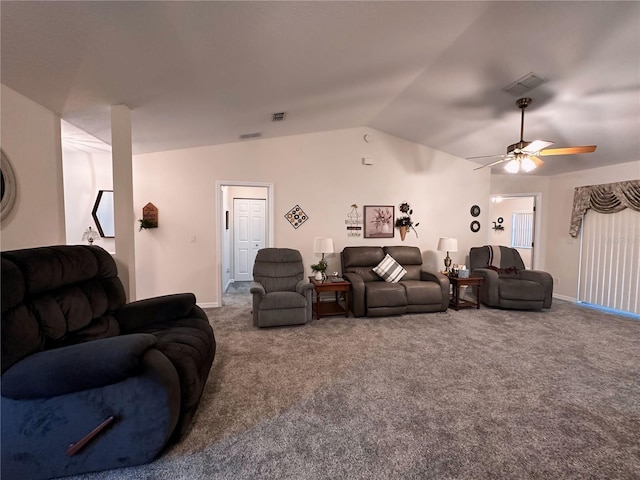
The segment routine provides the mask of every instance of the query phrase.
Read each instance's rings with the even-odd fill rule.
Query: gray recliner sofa
[[[446,311],[449,303],[449,291],[450,283],[448,277],[438,272],[430,272],[422,269],[422,257],[419,248],[411,246],[397,246],[379,247],[357,246],[355,247],[345,247],[341,253],[342,275],[351,283],[350,294],[350,305],[354,316],[384,316],[414,313]],[[387,282],[373,270],[388,254],[406,270],[406,274],[397,283]]]
[[[537,310],[552,307],[553,279],[549,273],[536,270],[527,270],[518,251],[512,248],[504,246],[487,246],[471,248],[469,256],[471,275],[484,277],[484,283],[480,290],[480,301],[488,306],[508,309],[531,310]]]
[[[253,268],[253,282],[250,290],[253,302],[253,325],[259,327],[266,327],[305,324],[312,320],[312,299],[313,285],[305,280],[302,256],[298,250],[287,248],[265,248],[258,251]]]
[[[176,441],[185,433],[200,401],[215,354],[216,342],[206,315],[196,304],[194,294],[187,293],[151,298],[126,304],[123,286],[117,275],[116,264],[109,253],[97,246],[78,245],[45,247],[1,252],[2,428],[2,479],[44,479],[140,464],[153,460],[169,442]]]

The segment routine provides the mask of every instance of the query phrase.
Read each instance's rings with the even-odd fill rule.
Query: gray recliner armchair
[[[250,290],[253,298],[253,325],[259,327],[265,327],[304,324],[308,323],[312,317],[312,299],[313,285],[304,280],[304,268],[301,253],[297,250],[286,248],[266,248],[258,251],[253,268],[253,276],[254,280]]]
[[[480,276],[484,278],[484,284],[480,290],[480,301],[488,306],[509,309],[534,310],[552,307],[553,279],[549,273],[536,270],[526,270],[519,252],[515,249],[504,246],[488,246],[474,247],[470,249],[470,267],[472,276]]]

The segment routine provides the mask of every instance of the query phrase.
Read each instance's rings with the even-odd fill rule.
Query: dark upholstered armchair
[[[47,247],[1,252],[2,438],[2,477],[9,479],[42,479],[148,463],[171,441],[177,440],[185,431],[198,405],[214,358],[216,343],[206,315],[195,303],[195,296],[189,293],[153,298],[125,304],[125,294],[112,256],[100,247],[79,245]]]
[[[510,309],[535,309],[550,308],[552,303],[553,279],[549,273],[535,270],[526,270],[519,252],[515,249],[503,246],[485,246],[470,248],[470,267],[472,276],[480,276],[484,278],[484,284],[481,289],[481,302],[489,306]]]
[[[304,279],[304,268],[301,254],[297,250],[286,248],[266,248],[258,251],[253,268],[253,283],[250,290],[253,297],[253,325],[260,327],[305,324],[312,319],[312,299],[313,285]]]

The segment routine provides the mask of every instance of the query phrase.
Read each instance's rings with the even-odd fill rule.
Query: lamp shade
[[[455,252],[459,251],[458,250],[458,243],[456,238],[446,237],[440,237],[438,242],[437,251]]]
[[[326,237],[318,237],[314,239],[314,248],[313,246],[314,253],[334,253],[334,247],[332,238]]]

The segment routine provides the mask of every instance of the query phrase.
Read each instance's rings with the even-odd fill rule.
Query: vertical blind
[[[636,211],[628,208],[613,214],[604,214],[591,211],[583,218],[578,300],[584,302],[633,313],[640,315],[640,214]]]
[[[533,212],[526,212],[522,213],[512,213],[512,229],[511,248],[532,248],[533,242]]]

